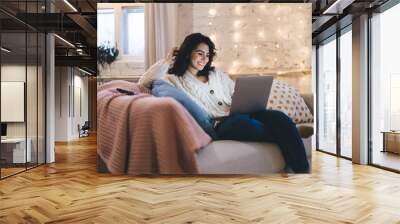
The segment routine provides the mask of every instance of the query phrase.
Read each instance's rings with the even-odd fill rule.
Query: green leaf
[[[115,61],[119,54],[119,50],[118,49],[114,47],[110,47],[109,45],[105,46],[106,45],[99,45],[97,49],[97,59],[98,63],[102,65],[104,68],[104,65],[105,63],[110,64],[114,61]]]

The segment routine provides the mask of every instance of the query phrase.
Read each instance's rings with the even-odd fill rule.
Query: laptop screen
[[[1,123],[1,136],[7,136],[7,124],[5,123]]]

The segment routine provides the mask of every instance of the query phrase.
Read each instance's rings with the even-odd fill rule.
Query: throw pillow
[[[267,110],[268,109],[278,110],[283,112],[287,115],[296,123],[309,123],[313,122],[313,116],[306,104],[304,100],[301,96],[298,90],[284,82],[274,79],[269,98],[267,106]]]
[[[173,98],[183,105],[186,109],[192,116],[207,134],[213,139],[218,139],[215,131],[213,128],[213,124],[212,119],[208,116],[207,112],[198,105],[191,99],[182,91],[176,88],[167,82],[163,80],[155,80],[152,84],[151,91],[152,95],[159,97],[171,97]]]

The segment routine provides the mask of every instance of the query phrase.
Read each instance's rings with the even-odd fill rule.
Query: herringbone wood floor
[[[95,155],[96,147],[95,136],[66,144],[57,144],[56,151],[57,163],[40,167],[7,179],[0,181],[0,223],[172,223],[374,223],[400,223],[400,175],[367,166],[352,165],[350,161],[336,158],[316,151],[313,155],[313,173],[309,175],[292,175],[286,178],[280,175],[263,176],[153,177],[139,177],[117,176],[96,173],[95,164]]]

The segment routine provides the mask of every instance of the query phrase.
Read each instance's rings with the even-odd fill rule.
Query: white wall
[[[78,124],[83,125],[88,119],[88,78],[83,76],[83,73],[74,68],[68,67],[56,67],[56,76],[55,107],[55,131],[55,141],[68,141],[79,137],[78,128]],[[81,105],[82,112],[80,113],[79,106]]]
[[[31,66],[25,67],[25,65],[6,65],[1,65],[1,81],[15,81],[26,82],[25,78],[26,72],[26,68],[29,75],[33,73],[36,74],[36,67]],[[8,137],[25,137],[25,122],[9,122],[7,126],[7,133]],[[36,89],[28,88],[27,98],[27,103],[33,102],[36,97]],[[28,121],[35,120],[36,122],[36,114],[32,114],[28,113],[27,116]],[[29,106],[36,108],[36,103]],[[7,110],[9,108],[0,108],[3,110]],[[28,83],[31,84],[36,85],[36,81],[35,83]],[[28,125],[29,128],[32,125]]]
[[[74,86],[75,91],[73,92],[74,96],[73,95],[74,101],[74,106],[72,116],[73,117],[71,126],[72,126],[71,136],[72,134],[73,138],[75,138],[79,137],[78,128],[77,130],[78,123],[81,127],[83,125],[85,121],[88,121],[88,78],[86,77],[80,76],[84,73],[80,73],[76,74],[77,70],[75,70],[74,81]]]
[[[1,80],[4,81],[20,81],[25,82],[25,75],[26,71],[25,70],[25,66],[21,65],[2,65],[1,68]],[[25,137],[25,123],[23,122],[10,122],[12,123],[7,123],[7,137]],[[32,69],[32,67],[28,67],[28,71]],[[7,110],[7,108],[1,108],[1,110]]]
[[[56,67],[55,70],[55,128],[55,141],[68,141],[69,124],[68,126],[69,110],[69,83],[70,85],[68,69],[67,67]]]
[[[2,81],[20,81],[26,83],[26,107],[22,108],[22,110],[26,110],[27,120],[23,122],[7,122],[7,137],[12,138],[23,138],[27,136],[31,143],[32,158],[34,158],[32,161],[36,162],[36,154],[38,148],[39,158],[39,163],[44,163],[44,144],[45,146],[44,137],[45,132],[44,127],[45,123],[44,119],[44,92],[45,94],[44,85],[44,75],[41,67],[31,66],[27,66],[19,64],[3,64],[1,67],[1,75]],[[11,108],[1,108],[1,110],[8,110]],[[6,95],[1,97],[7,97]],[[27,76],[27,81],[25,80]]]

